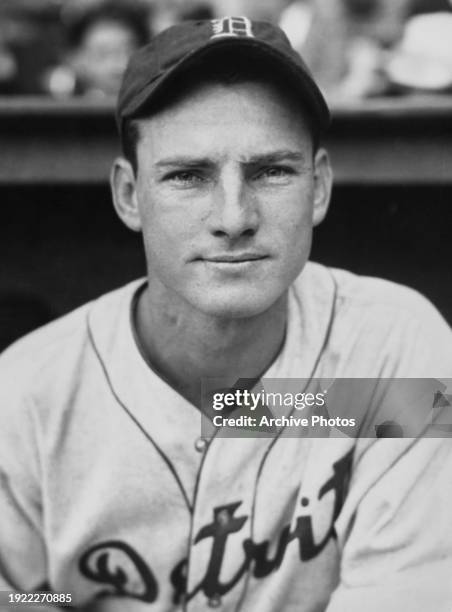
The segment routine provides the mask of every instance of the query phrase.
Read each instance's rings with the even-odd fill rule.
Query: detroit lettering
[[[256,542],[249,538],[244,538],[242,544],[243,557],[237,560],[236,572],[229,582],[223,582],[220,577],[229,537],[234,533],[239,533],[251,517],[241,510],[242,501],[235,501],[225,505],[213,508],[212,521],[202,527],[195,536],[194,545],[209,539],[211,543],[211,551],[204,576],[192,590],[187,593],[187,575],[188,559],[183,559],[170,570],[166,578],[173,586],[173,604],[190,601],[196,594],[203,593],[207,600],[216,595],[222,596],[231,590],[250,571],[256,579],[264,579],[279,569],[289,546],[297,546],[300,563],[306,563],[318,556],[331,540],[336,540],[335,522],[340,513],[347,493],[354,450],[350,451],[332,465],[333,474],[320,488],[313,500],[302,496],[301,504],[305,511],[297,517],[294,527],[285,524],[277,537],[276,554],[270,554],[271,542],[267,540]],[[107,540],[96,544],[84,552],[79,560],[78,567],[82,575],[99,586],[94,598],[113,596],[136,599],[148,603],[157,602],[160,594],[159,580],[164,580],[165,576],[156,576],[145,557],[149,552],[135,550],[128,543],[117,540]],[[314,535],[313,515],[305,512],[330,493],[334,495],[330,520],[322,534]],[[227,514],[228,520],[221,520]]]

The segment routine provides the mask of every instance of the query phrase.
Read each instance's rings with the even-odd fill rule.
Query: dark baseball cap
[[[269,70],[278,70],[278,75],[285,78],[310,114],[320,132],[325,131],[330,123],[330,113],[326,102],[312,75],[300,56],[292,47],[287,37],[279,27],[266,22],[253,21],[246,17],[225,17],[220,19],[196,21],[186,21],[168,28],[155,37],[150,43],[133,54],[125,71],[117,102],[117,118],[120,130],[125,119],[140,116],[145,108],[168,86],[187,71],[187,69],[208,58],[214,58],[220,51],[223,58],[228,56],[228,52],[240,50],[245,58],[252,55],[268,63]]]

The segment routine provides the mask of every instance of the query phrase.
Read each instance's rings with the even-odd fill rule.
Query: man
[[[128,5],[120,0],[106,0],[81,9],[77,4],[69,7],[67,18],[65,12],[67,47],[62,65],[51,71],[47,78],[47,88],[52,95],[60,96],[82,95],[97,98],[117,95],[123,74],[129,58],[133,52],[149,40],[149,34],[147,24],[147,12],[137,5]]]
[[[337,426],[330,437],[303,425],[294,436],[293,406],[284,404],[271,428],[211,428],[210,418],[238,414],[224,389],[231,390],[239,409],[245,397],[262,398],[266,389],[284,388],[313,409],[312,419],[339,420],[339,392],[322,418],[327,380],[444,377],[451,374],[452,346],[450,328],[428,302],[411,290],[308,262],[313,227],[322,221],[328,208],[332,181],[328,155],[318,142],[329,121],[327,105],[303,63],[278,28],[242,17],[181,24],[165,31],[131,59],[118,100],[118,119],[125,153],[112,167],[113,202],[122,221],[143,236],[148,277],[103,297],[17,343],[1,358],[0,531],[0,572],[5,590],[22,592],[47,590],[70,595],[72,605],[97,610],[202,610],[291,611],[450,610],[451,540],[449,522],[451,447],[448,439],[426,438],[399,419],[379,421],[376,432],[358,437]],[[365,403],[362,431],[375,405],[380,413],[389,395],[377,382]],[[385,430],[400,436],[404,425],[410,437],[380,441]],[[271,414],[266,400],[252,413]],[[448,402],[443,384],[440,403]]]

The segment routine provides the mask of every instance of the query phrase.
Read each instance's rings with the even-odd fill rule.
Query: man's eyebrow
[[[306,161],[306,157],[301,151],[285,150],[278,150],[265,153],[261,153],[241,159],[240,162],[245,165],[267,165],[277,163],[284,161],[301,162]],[[155,163],[155,168],[178,168],[182,167],[189,168],[196,168],[213,166],[215,162],[211,159],[207,158],[196,158],[189,156],[179,156],[172,158],[164,158]]]
[[[212,165],[212,161],[206,158],[195,158],[188,156],[178,156],[180,157],[162,159],[155,163],[155,167],[159,168],[176,167],[204,167]]]
[[[283,161],[287,161],[300,162],[306,161],[306,157],[301,151],[283,150],[279,150],[277,151],[273,151],[266,153],[254,155],[244,159],[242,163],[253,165],[268,164],[278,163]]]

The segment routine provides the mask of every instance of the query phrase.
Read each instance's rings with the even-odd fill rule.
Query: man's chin
[[[225,293],[222,292],[218,295],[210,295],[208,299],[203,299],[201,303],[198,302],[197,307],[205,314],[216,318],[225,319],[239,319],[257,317],[269,309],[277,302],[281,295],[277,295],[273,296],[256,294],[252,295],[249,292],[243,295],[235,292]]]

